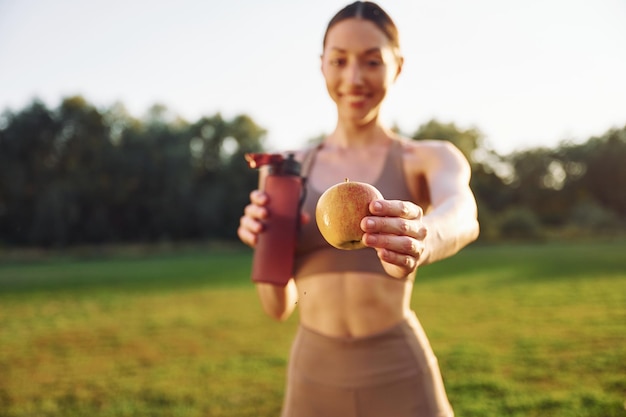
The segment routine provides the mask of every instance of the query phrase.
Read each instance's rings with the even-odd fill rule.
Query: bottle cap
[[[293,153],[289,153],[287,157],[283,162],[281,171],[283,175],[300,175],[301,169],[301,164],[295,159],[295,155]]]

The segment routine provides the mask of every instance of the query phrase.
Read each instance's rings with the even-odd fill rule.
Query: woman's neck
[[[385,143],[393,136],[393,132],[388,129],[376,121],[363,125],[357,125],[353,123],[346,123],[338,122],[334,132],[326,138],[325,142],[329,145],[345,148],[352,147],[362,147]]]

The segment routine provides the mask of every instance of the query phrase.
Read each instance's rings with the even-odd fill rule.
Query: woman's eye
[[[330,64],[334,66],[341,66],[345,65],[345,59],[341,58],[330,59]]]
[[[368,66],[373,67],[377,67],[381,65],[382,65],[382,61],[378,60],[370,60],[366,63],[368,63]]]

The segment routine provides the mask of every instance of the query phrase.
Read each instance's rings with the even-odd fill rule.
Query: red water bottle
[[[261,168],[268,170],[259,176],[259,189],[265,192],[268,196],[267,208],[269,212],[268,218],[264,223],[264,230],[259,234],[253,257],[252,272],[251,278],[253,282],[259,282],[268,283],[280,286],[285,286],[293,275],[294,256],[298,231],[300,222],[300,210],[304,195],[304,179],[300,174],[300,163],[296,161],[293,154],[288,154],[287,159],[281,154],[257,154],[246,154],[246,159],[251,168]]]

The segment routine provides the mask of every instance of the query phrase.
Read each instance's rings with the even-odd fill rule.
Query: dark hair
[[[373,2],[365,1],[356,1],[340,10],[330,21],[326,29],[323,40],[323,47],[325,47],[328,33],[334,25],[344,20],[351,18],[356,18],[370,21],[376,25],[386,36],[389,40],[393,48],[399,51],[400,47],[398,30],[395,24],[388,14],[379,6]]]

